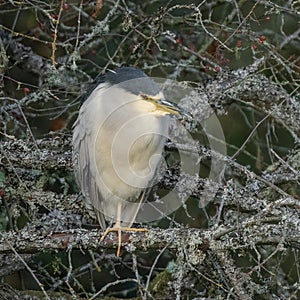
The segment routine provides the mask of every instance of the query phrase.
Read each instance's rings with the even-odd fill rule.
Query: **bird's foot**
[[[119,227],[113,226],[115,227],[108,227],[103,234],[100,239],[100,242],[102,242],[110,232],[117,232],[118,236],[118,241],[117,256],[120,256],[121,254],[122,233],[123,232],[145,232],[149,230],[146,228],[139,228],[123,227]]]

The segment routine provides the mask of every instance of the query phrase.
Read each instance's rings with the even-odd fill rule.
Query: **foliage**
[[[163,299],[295,299],[300,298],[299,234],[300,230],[299,207],[299,135],[300,131],[299,68],[300,31],[299,26],[299,1],[158,1],[99,0],[95,1],[18,1],[0,1],[0,134],[1,138],[0,171],[0,254],[1,297],[21,299],[27,295],[50,299],[95,299],[106,296],[122,298]],[[77,115],[81,96],[98,74],[125,65],[131,65],[141,68],[150,76],[171,79],[193,88],[196,93],[183,104],[195,119],[190,131],[195,143],[182,143],[179,150],[198,155],[201,169],[197,176],[179,176],[176,162],[177,148],[169,142],[166,149],[168,163],[175,162],[153,192],[154,198],[161,192],[171,190],[180,181],[182,194],[196,182],[196,188],[191,189],[191,196],[178,211],[151,225],[148,233],[141,237],[131,236],[121,258],[116,258],[112,243],[101,245],[95,240],[96,230],[81,228],[93,222],[82,203],[72,176],[70,137],[72,125]],[[215,113],[220,120],[226,141],[227,156],[216,153],[210,147],[202,121]],[[225,163],[226,167],[221,181],[215,183],[207,175],[215,158]],[[213,199],[204,205],[200,200],[207,186],[217,190]],[[212,109],[203,111],[203,101],[207,101]]]

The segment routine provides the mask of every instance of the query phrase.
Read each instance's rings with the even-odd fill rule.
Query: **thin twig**
[[[31,268],[29,266],[17,252],[15,249],[8,240],[4,237],[3,237],[5,241],[9,246],[10,248],[18,258],[24,265],[28,271],[32,276],[42,291],[45,296],[47,300],[51,300],[49,296],[45,290],[43,285],[38,279]],[[2,235],[1,232],[0,234]]]

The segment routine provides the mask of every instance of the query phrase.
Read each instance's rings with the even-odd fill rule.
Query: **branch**
[[[128,252],[133,252],[139,250],[143,251],[154,250],[161,250],[167,246],[169,250],[175,253],[182,248],[191,250],[204,252],[210,250],[215,252],[227,250],[234,250],[247,248],[254,244],[275,245],[280,243],[287,246],[292,244],[300,246],[299,242],[300,238],[300,225],[295,224],[297,218],[295,214],[287,220],[281,217],[275,218],[262,218],[253,220],[251,223],[246,221],[239,226],[231,227],[220,227],[216,229],[209,229],[205,230],[190,228],[170,228],[166,229],[152,228],[144,233],[138,233],[132,232],[127,236],[123,236],[124,240],[123,244]],[[117,248],[117,238],[114,233],[110,233],[103,242],[99,242],[103,232],[97,229],[90,229],[76,228],[65,230],[57,230],[59,222],[69,222],[60,216],[60,220],[56,219],[52,216],[50,225],[46,221],[40,222],[32,223],[21,230],[17,232],[11,231],[2,233],[0,237],[0,253],[4,253],[11,252],[11,244],[18,253],[37,253],[51,250],[84,249],[94,250],[99,248],[108,249]],[[75,216],[70,215],[70,219]],[[271,220],[274,224],[270,224]]]

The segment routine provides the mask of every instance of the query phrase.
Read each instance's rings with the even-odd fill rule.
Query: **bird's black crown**
[[[130,93],[137,95],[141,94],[150,95],[154,96],[158,94],[161,89],[159,85],[156,83],[142,71],[136,68],[132,67],[122,67],[106,73],[98,75],[85,93],[82,98],[83,103],[91,94],[96,87],[101,84],[106,83],[110,85],[119,85],[119,87],[125,90]]]

